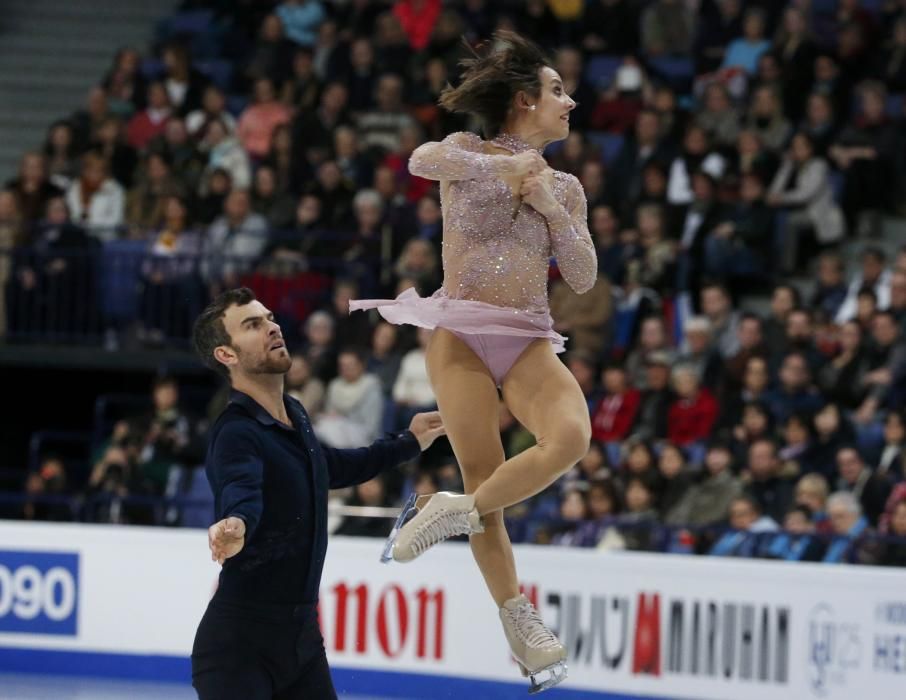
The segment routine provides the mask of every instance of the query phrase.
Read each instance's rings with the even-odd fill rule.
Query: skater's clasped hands
[[[542,215],[549,216],[555,212],[560,206],[553,193],[553,171],[548,170],[535,174],[526,176],[521,183],[520,194],[523,201],[531,206]]]
[[[412,432],[418,441],[422,451],[426,450],[435,440],[438,437],[445,434],[445,431],[439,411],[431,411],[433,412],[418,413],[412,419],[409,426],[409,431]]]
[[[515,155],[511,157],[514,167],[512,175],[522,177],[539,173],[548,168],[546,160],[535,150],[531,149]]]

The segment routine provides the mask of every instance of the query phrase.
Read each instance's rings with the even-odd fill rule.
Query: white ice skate
[[[566,650],[556,637],[543,622],[536,608],[524,595],[520,595],[505,602],[500,609],[500,618],[513,655],[520,667],[523,676],[530,678],[529,694],[535,694],[559,684],[567,678]]]
[[[482,520],[474,505],[474,496],[445,492],[440,492],[430,495],[417,497],[414,493],[406,503],[387,540],[380,560],[386,563],[392,559],[399,562],[408,562],[419,556],[432,546],[453,536],[480,533],[484,531]]]

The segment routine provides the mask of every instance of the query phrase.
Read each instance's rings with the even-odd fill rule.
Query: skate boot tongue
[[[516,632],[530,648],[542,648],[552,646],[560,646],[559,642],[555,635],[547,628],[536,609],[524,594],[504,602],[504,606],[512,616]]]
[[[521,606],[526,605],[531,605],[531,603],[527,597],[523,594],[521,594],[504,602],[504,606],[507,610],[514,611]]]

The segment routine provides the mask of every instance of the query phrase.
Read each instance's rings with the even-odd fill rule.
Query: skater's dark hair
[[[193,345],[198,356],[205,366],[217,372],[229,381],[230,375],[229,369],[214,357],[214,350],[220,346],[232,346],[232,340],[226,329],[223,321],[225,313],[231,306],[244,306],[256,300],[254,292],[250,289],[244,287],[225,291],[218,296],[203,310],[194,323],[192,335]]]
[[[448,111],[472,114],[481,120],[486,137],[492,138],[498,135],[505,122],[517,93],[523,91],[535,98],[540,94],[541,86],[540,72],[542,68],[551,66],[551,62],[539,47],[532,42],[511,31],[499,30],[493,34],[492,40],[481,45],[476,50],[469,47],[472,56],[459,62],[464,70],[458,87],[447,86],[440,95],[439,104]]]

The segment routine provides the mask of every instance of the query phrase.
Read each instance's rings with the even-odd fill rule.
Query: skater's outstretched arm
[[[327,462],[329,475],[329,488],[336,489],[363,483],[373,478],[383,471],[415,458],[422,451],[428,448],[444,431],[439,412],[418,413],[413,417],[408,430],[393,438],[380,439],[365,447],[346,449],[332,448],[322,444],[322,449]]]
[[[542,156],[535,151],[529,151],[516,155],[504,155],[488,154],[481,151],[483,142],[477,135],[466,132],[457,132],[448,136],[442,142],[429,142],[421,145],[412,153],[409,163],[409,170],[414,175],[432,180],[455,180],[488,179],[507,176],[520,177],[532,172],[539,172],[547,165]]]
[[[252,537],[260,520],[263,508],[262,486],[263,464],[259,442],[253,428],[239,421],[225,424],[215,437],[208,476],[215,499],[216,515],[218,522],[209,529],[209,543],[213,558],[220,563],[239,552],[246,541]]]

